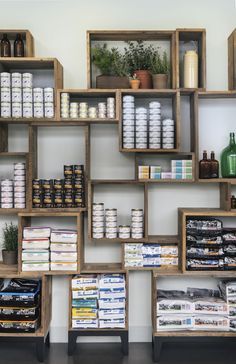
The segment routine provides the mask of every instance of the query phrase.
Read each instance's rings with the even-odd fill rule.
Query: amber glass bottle
[[[14,57],[24,57],[24,43],[22,39],[22,37],[20,33],[17,33],[17,34],[14,44]]]
[[[11,57],[11,47],[10,40],[9,42],[6,32],[5,34],[4,32],[3,37],[1,41],[0,47],[1,51],[1,57]]]
[[[203,158],[199,163],[199,178],[202,179],[206,179],[211,178],[211,161],[207,159],[207,151],[203,151]]]
[[[219,178],[219,162],[215,159],[215,155],[214,151],[211,151],[211,161],[210,159],[211,167],[211,178]]]

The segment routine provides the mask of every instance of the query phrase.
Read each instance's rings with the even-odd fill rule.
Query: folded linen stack
[[[77,271],[77,230],[65,230],[59,229],[57,230],[52,230],[51,235],[50,255],[51,263],[51,271],[58,270],[62,270]]]

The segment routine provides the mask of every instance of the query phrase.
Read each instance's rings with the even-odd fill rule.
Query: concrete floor
[[[67,344],[51,344],[50,350],[47,353],[45,364],[134,364],[152,364],[151,344],[145,343],[131,343],[129,347],[130,352],[128,357],[123,357],[121,353],[119,344],[100,344],[83,344],[77,345],[77,349],[73,357],[67,357]],[[161,358],[160,364],[231,364],[235,364],[236,352],[236,345],[230,344],[215,345],[213,344],[181,344],[173,343],[164,345]],[[0,364],[38,364],[35,354],[35,349],[33,344],[7,343],[0,343]]]

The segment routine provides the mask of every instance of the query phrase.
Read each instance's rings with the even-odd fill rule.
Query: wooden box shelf
[[[119,113],[120,95],[118,90],[108,90],[102,89],[104,90],[98,89],[100,90],[92,89],[62,89],[58,90],[57,97],[57,106],[58,104],[57,113],[57,117],[58,121],[65,122],[87,123],[96,124],[115,124],[119,122]],[[87,102],[89,106],[97,107],[98,102],[106,102],[108,97],[112,97],[115,98],[115,119],[103,118],[98,118],[94,119],[86,118],[80,118],[76,119],[72,118],[66,119],[61,117],[60,111],[61,99],[61,93],[69,93],[71,102]]]
[[[106,43],[110,46],[115,47],[119,46],[124,48],[126,46],[125,42],[130,41],[136,41],[141,40],[159,46],[163,46],[167,51],[169,56],[171,69],[170,74],[170,79],[169,83],[171,88],[175,88],[176,84],[175,59],[175,31],[171,30],[105,30],[91,30],[87,32],[87,82],[88,88],[96,88],[96,77],[98,74],[95,68],[92,64],[91,55],[91,49],[97,44],[102,44]]]
[[[177,29],[176,32],[176,80],[177,88],[184,89],[183,76],[183,58],[185,50],[197,50],[198,55],[199,59],[198,62],[199,66],[199,70],[198,72],[199,76],[198,85],[199,85],[198,89],[203,90],[206,88],[206,29]]]
[[[0,32],[0,39],[2,39],[4,33],[6,33],[8,38],[11,43],[11,51],[12,57],[10,58],[14,58],[13,55],[14,55],[13,46],[15,40],[18,33],[21,34],[22,38],[23,42],[24,40],[24,45],[25,57],[34,57],[34,40],[33,36],[29,30],[15,29],[1,29]]]
[[[75,274],[80,272],[80,262],[83,258],[84,232],[83,214],[81,213],[64,212],[59,213],[51,212],[43,212],[39,213],[33,212],[26,213],[18,213],[19,218],[18,229],[18,271],[21,275],[28,276],[32,276],[37,275],[35,276],[54,275],[62,275]],[[22,242],[24,226],[25,227],[31,226],[33,218],[51,218],[49,217],[65,218],[74,219],[76,222],[76,228],[78,236],[77,239],[77,271],[64,271],[66,270],[55,271],[51,270],[47,271],[22,271]]]
[[[228,86],[229,90],[235,90],[236,88],[236,29],[234,29],[234,30],[231,34],[228,39]]]

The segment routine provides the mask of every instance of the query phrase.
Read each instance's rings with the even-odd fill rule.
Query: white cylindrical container
[[[30,103],[23,103],[23,117],[26,118],[32,118],[33,116],[33,104],[29,102]]]
[[[35,118],[42,118],[44,116],[44,112],[43,103],[34,103],[34,111],[33,113]]]
[[[32,88],[30,88],[26,87],[28,88],[23,88],[22,92],[23,94],[23,102],[25,103],[29,103],[27,102],[32,103],[33,101],[33,93]]]
[[[4,87],[5,88],[1,88],[1,102],[11,102],[11,90],[10,88]]]
[[[22,74],[17,72],[13,72],[15,73],[12,73],[11,82],[12,88],[21,88],[22,86]]]
[[[2,72],[0,75],[1,82],[0,83],[1,87],[10,87],[11,85],[11,80],[10,73],[8,72]]]
[[[22,87],[25,88],[32,88],[33,86],[33,74],[31,73],[23,73],[22,78]]]
[[[53,118],[54,116],[54,106],[53,102],[45,102],[45,117],[48,118]]]
[[[54,92],[53,88],[49,87],[45,88],[44,89],[44,102],[47,103],[53,103],[54,99]]]
[[[12,102],[15,103],[21,103],[22,101],[22,89],[20,88],[12,88]]]
[[[34,103],[43,103],[43,88],[34,88],[33,91],[33,99]]]
[[[187,51],[184,56],[184,88],[198,88],[198,55],[196,51],[194,50],[189,50],[191,51]]]
[[[7,118],[11,117],[11,103],[9,102],[1,102],[1,117],[3,118]]]
[[[19,102],[14,102],[16,103],[12,103],[12,117],[17,118],[21,118],[22,116],[22,104]]]

